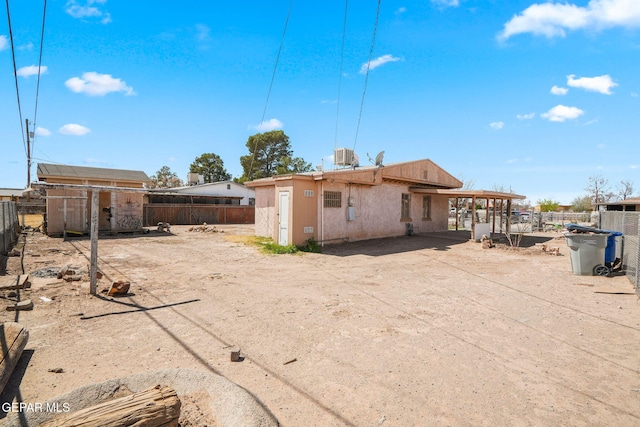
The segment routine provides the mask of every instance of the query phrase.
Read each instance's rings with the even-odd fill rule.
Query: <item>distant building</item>
[[[143,211],[144,187],[149,181],[148,175],[141,171],[86,167],[38,163],[37,176],[46,191],[46,214],[45,221],[48,235],[59,235],[65,232],[84,234],[90,231],[92,191],[99,191],[98,231],[130,231],[143,229]]]

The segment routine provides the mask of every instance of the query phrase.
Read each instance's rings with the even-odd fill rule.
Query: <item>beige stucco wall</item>
[[[409,192],[407,185],[388,183],[378,186],[338,184],[324,183],[324,191],[342,191],[342,206],[338,208],[324,208],[319,217],[319,230],[324,222],[324,234],[319,238],[328,243],[334,242],[363,240],[375,238],[397,236],[406,234],[406,223],[413,223],[414,231],[419,233],[447,230],[448,202],[446,196],[431,195],[431,219],[422,218],[423,200],[423,195]],[[407,221],[401,218],[402,193],[411,194],[411,220]],[[349,197],[353,197],[354,217],[352,221],[347,221],[347,214]]]
[[[270,186],[266,187],[256,187],[255,190],[256,199],[255,212],[255,234],[258,236],[270,237],[276,239],[277,237],[276,231],[275,210],[275,196],[274,187]]]

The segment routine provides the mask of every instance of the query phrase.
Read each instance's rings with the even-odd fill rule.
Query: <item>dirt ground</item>
[[[36,234],[27,236],[23,262],[33,287],[18,294],[21,299],[30,298],[35,304],[33,311],[0,312],[1,321],[18,321],[30,331],[29,342],[4,398],[38,403],[87,384],[153,370],[185,367],[219,374],[250,391],[267,406],[283,426],[411,426],[415,425],[604,426],[640,425],[640,303],[627,277],[576,276],[572,273],[568,246],[554,234],[527,237],[522,250],[484,249],[461,231],[326,246],[321,254],[265,255],[242,238],[253,233],[252,226],[218,226],[219,233],[189,232],[187,226],[174,226],[169,233],[99,238],[100,292],[119,279],[131,281],[130,296],[118,298],[90,297],[87,271],[91,244],[87,238],[65,241]],[[84,274],[82,281],[66,283],[53,277],[35,277],[57,271],[66,264]],[[7,259],[7,274],[21,273],[19,256]],[[546,255],[535,242],[560,248],[561,256]],[[230,362],[230,349],[241,348],[240,362]],[[5,291],[1,302],[8,306],[16,300]]]

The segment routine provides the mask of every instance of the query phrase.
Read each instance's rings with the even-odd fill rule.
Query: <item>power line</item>
[[[33,120],[34,132],[37,122],[37,117],[39,94],[40,81],[41,73],[42,59],[44,40],[44,35],[46,16],[47,4],[47,0],[44,0],[43,13],[41,32],[40,49],[39,53],[38,72],[35,101],[34,117]]]
[[[368,83],[369,72],[375,43],[381,3],[381,0],[378,0],[373,34],[372,39],[366,71],[365,80],[362,96],[355,135],[353,149],[355,153],[355,151],[363,109],[364,101]]]
[[[347,23],[348,1],[349,0],[345,0],[345,7],[343,23],[343,28],[342,41],[340,63],[339,71],[338,92],[338,96],[336,110],[336,121],[334,139],[334,152],[337,148],[338,128],[340,106],[341,92],[341,87],[343,71],[344,54],[345,46],[346,33]]]
[[[269,87],[261,120],[259,125],[261,130],[263,125],[266,114],[267,108],[273,85],[282,49],[284,42],[287,29],[294,1],[291,0],[285,23],[278,52],[276,58]],[[251,159],[248,178],[251,179],[253,174],[253,165],[255,158],[258,143],[258,139],[256,139],[253,154]]]
[[[25,154],[27,154],[27,148],[25,139],[25,135],[22,116],[21,107],[19,88],[17,71],[15,55],[15,50],[12,29],[10,14],[9,0],[5,0],[7,13],[9,35],[10,41],[12,58],[14,75],[15,85],[17,100],[20,123],[24,149],[25,149]]]

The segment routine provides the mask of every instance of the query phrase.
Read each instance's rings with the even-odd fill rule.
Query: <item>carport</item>
[[[513,199],[520,200],[526,199],[526,196],[510,193],[482,190],[456,189],[426,189],[418,187],[411,187],[411,191],[416,193],[425,194],[446,195],[451,199],[455,199],[454,205],[456,208],[456,219],[455,228],[457,232],[460,227],[458,215],[458,210],[461,202],[471,199],[471,239],[476,241],[476,224],[480,223],[476,214],[476,202],[479,200],[484,200],[487,207],[487,213],[484,224],[488,224],[491,234],[510,232],[511,224],[510,214]],[[493,210],[489,212],[488,206],[494,206]],[[499,227],[496,233],[496,223]],[[496,215],[499,211],[500,215]]]

